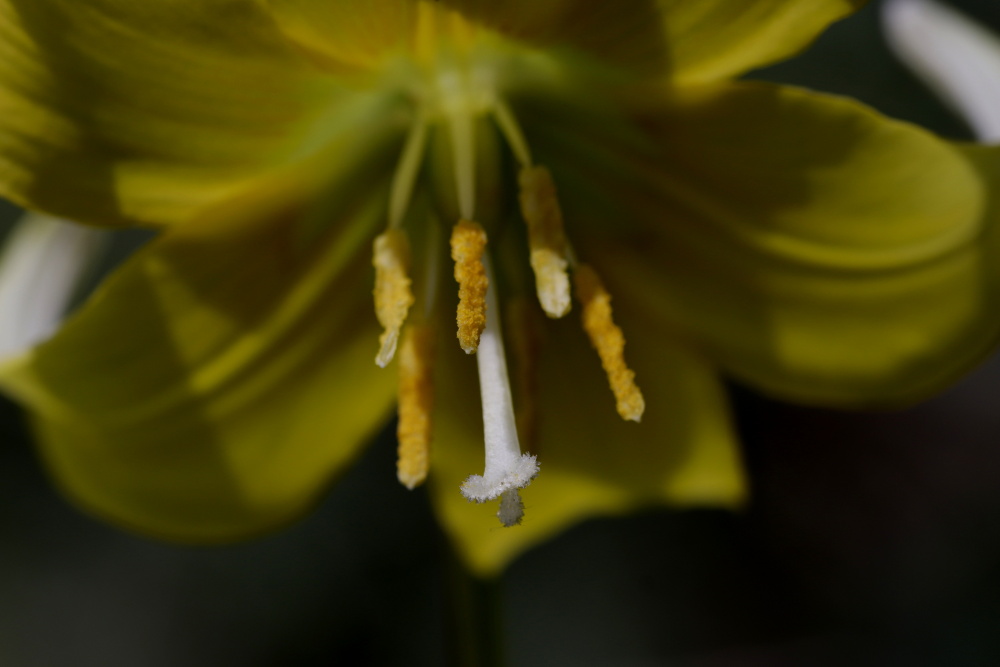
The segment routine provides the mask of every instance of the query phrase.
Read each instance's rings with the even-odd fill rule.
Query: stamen
[[[427,125],[423,111],[419,111],[417,117],[411,126],[391,185],[389,203],[389,229],[396,229],[401,225],[410,202],[423,156],[427,138]]]
[[[423,318],[431,319],[437,297],[437,290],[439,281],[440,249],[442,226],[439,219],[433,215],[428,215],[427,226],[425,234],[425,250],[423,260],[423,274],[424,278],[421,292],[423,305]]]
[[[459,212],[462,218],[469,220],[474,217],[475,197],[475,132],[473,118],[467,110],[463,109],[450,109],[449,127],[451,136]]]
[[[522,167],[531,167],[532,159],[529,147],[516,118],[506,103],[499,98],[493,101],[493,113],[498,126],[514,155]]]
[[[398,396],[398,421],[397,432],[398,446],[397,477],[402,484],[411,490],[424,482],[429,471],[433,399],[433,381],[432,372],[434,352],[434,331],[429,325],[406,327],[400,349]]]
[[[568,245],[563,228],[563,218],[550,172],[543,166],[523,167],[519,175],[521,209],[528,228],[531,266],[535,274],[538,299],[547,315],[554,318],[562,317],[569,312],[571,303],[569,281],[567,270],[569,264]]]
[[[458,339],[463,350],[468,354],[475,353],[480,343],[480,336],[488,325],[487,316],[487,296],[489,282],[484,263],[484,252],[487,241],[486,233],[478,223],[465,220],[461,220],[454,226],[451,238],[451,255],[455,263],[454,276],[459,285],[459,302],[457,311]]]
[[[582,264],[575,267],[574,280],[577,297],[581,303],[583,326],[600,358],[616,400],[618,413],[624,419],[639,422],[645,407],[643,396],[634,381],[634,372],[626,365],[623,354],[625,341],[622,331],[612,320],[611,297],[592,268]]]
[[[483,413],[485,449],[485,469],[483,475],[471,475],[461,486],[461,493],[471,501],[482,502],[500,497],[506,492],[527,486],[538,473],[537,457],[521,453],[515,423],[497,307],[495,288],[487,290],[487,305],[493,313],[483,333],[477,357]],[[515,525],[523,512],[509,494],[501,503],[499,517],[505,526]]]
[[[384,331],[380,338],[380,348],[375,360],[377,365],[384,367],[392,360],[397,346],[399,333],[414,299],[410,289],[411,281],[407,274],[410,259],[408,238],[402,229],[391,229],[376,237],[373,246],[373,264],[376,270],[374,294],[376,316]]]

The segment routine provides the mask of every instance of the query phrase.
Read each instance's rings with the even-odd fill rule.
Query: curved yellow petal
[[[324,65],[342,72],[365,72],[381,68],[393,57],[413,53],[420,0],[349,0],[334,2],[319,0],[259,0],[261,4],[288,38],[306,52],[317,57]]]
[[[851,405],[906,402],[936,391],[988,351],[997,332],[995,282],[990,272],[992,248],[980,236],[999,222],[989,208],[988,191],[997,189],[997,176],[979,174],[959,151],[918,128],[886,119],[852,101],[762,84],[743,84],[712,88],[673,98],[640,119],[655,148],[614,165],[625,172],[590,177],[606,184],[609,200],[598,205],[566,196],[567,220],[588,221],[590,234],[579,242],[581,255],[597,263],[617,289],[634,289],[645,295],[649,318],[663,318],[700,340],[707,353],[735,375],[766,390],[798,400]],[[615,221],[619,243],[605,237],[609,218]]]
[[[318,126],[334,113],[341,96],[333,81],[305,62],[253,0],[227,0],[136,2],[129,0],[0,0],[0,194],[21,204],[80,221],[106,225],[135,223],[165,224],[189,217],[194,210],[233,195],[261,170],[297,159],[317,141]]]
[[[615,402],[596,353],[585,337],[577,316],[548,323],[541,359],[537,406],[539,475],[522,493],[526,513],[521,525],[504,529],[496,519],[497,503],[471,504],[459,493],[459,485],[469,475],[483,472],[483,429],[476,391],[475,361],[457,351],[457,346],[443,346],[440,368],[432,463],[432,498],[442,525],[471,571],[483,576],[495,575],[521,553],[587,517],[617,515],[640,508],[664,504],[679,506],[738,506],[744,498],[745,484],[724,393],[710,366],[690,348],[679,344],[670,331],[646,325],[634,299],[614,294],[615,314],[626,334],[626,352],[646,399],[647,408],[641,423],[625,422],[615,410]]]
[[[487,0],[444,0],[443,4],[457,8],[466,15],[512,37],[539,47],[576,50],[616,66],[644,75],[668,76],[677,84],[686,85],[731,77],[790,56],[803,49],[831,23],[858,9],[867,0],[697,0],[631,0],[603,3],[580,0],[491,2]]]
[[[367,203],[367,191],[332,213],[325,235],[305,247],[301,242],[301,217],[293,205],[256,194],[228,204],[203,221],[172,227],[129,260],[51,340],[0,368],[0,384],[30,411],[43,456],[60,485],[85,508],[120,525],[162,538],[198,542],[223,542],[271,528],[296,516],[314,502],[331,475],[347,463],[390,413],[396,377],[375,367],[371,360],[378,341],[378,325],[371,310],[369,248],[385,207]]]
[[[370,2],[328,2],[324,0],[262,0],[293,40],[339,69],[376,70],[395,56],[419,54],[428,39],[433,42],[457,40],[483,29],[531,47],[560,53],[575,52],[639,75],[671,76],[682,84],[727,78],[797,53],[828,25],[859,7],[865,0],[626,0],[607,4],[586,0],[510,0],[503,2],[480,0],[378,0]],[[466,25],[456,30],[455,16]]]
[[[578,0],[485,2],[481,0],[385,0],[338,2],[319,0],[261,0],[291,39],[334,69],[342,71],[367,71],[381,68],[393,58],[401,56],[434,59],[439,49],[471,47],[486,32],[541,49],[570,49],[595,56],[613,65],[626,67],[643,73],[663,71],[666,58],[666,47],[660,25],[660,11],[655,0],[632,0],[616,3],[597,3]]]
[[[751,69],[769,64],[791,56],[803,49],[831,23],[848,15],[865,4],[868,0],[702,0],[695,2],[688,0],[659,0],[667,42],[670,46],[670,63],[674,80],[681,85],[701,83],[737,76]]]

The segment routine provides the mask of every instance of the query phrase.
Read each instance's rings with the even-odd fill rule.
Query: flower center
[[[433,330],[429,316],[434,303],[439,241],[425,220],[457,219],[449,238],[455,279],[458,284],[457,334],[462,350],[477,357],[484,425],[485,467],[483,474],[469,476],[460,490],[472,502],[500,499],[498,517],[505,527],[520,523],[524,507],[517,492],[538,475],[536,456],[522,453],[517,425],[530,430],[534,412],[531,399],[515,419],[500,319],[500,297],[487,233],[476,216],[502,217],[494,183],[503,161],[487,136],[500,137],[518,165],[518,199],[539,306],[551,318],[561,318],[570,311],[573,291],[582,307],[583,325],[608,376],[620,416],[638,422],[644,409],[643,398],[623,357],[624,337],[611,318],[610,297],[593,269],[578,262],[567,237],[553,177],[545,167],[535,163],[516,116],[505,101],[498,84],[505,60],[490,48],[492,40],[453,13],[423,2],[415,43],[416,87],[409,80],[415,111],[389,192],[388,229],[374,240],[375,314],[384,329],[375,363],[386,367],[400,346],[399,381],[398,478],[410,489],[423,482],[429,471],[433,399]],[[422,232],[430,249],[422,255],[422,300],[414,297],[410,275],[411,253],[408,230]],[[535,371],[531,356],[517,367],[521,376]],[[420,300],[422,307],[411,316],[409,308]],[[519,386],[535,386],[522,376]],[[444,147],[435,154],[427,146]],[[526,338],[514,333],[515,342]]]

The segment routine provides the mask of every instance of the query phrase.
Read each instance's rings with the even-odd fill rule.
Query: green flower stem
[[[503,651],[504,638],[502,616],[502,578],[483,579],[471,574],[463,565],[447,541],[443,539],[446,544],[445,553],[444,582],[445,588],[446,650],[447,664],[457,667],[500,667],[504,666]]]

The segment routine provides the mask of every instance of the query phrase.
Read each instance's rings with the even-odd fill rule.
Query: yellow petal
[[[623,3],[596,3],[579,0],[483,2],[476,0],[366,0],[331,2],[324,0],[262,0],[292,40],[333,68],[342,71],[365,71],[378,69],[397,56],[420,56],[427,47],[434,49],[451,40],[462,40],[483,29],[538,48],[568,48],[596,56],[610,63],[644,72],[661,71],[667,55],[659,20],[659,10],[651,0],[633,0]]]
[[[419,0],[339,0],[333,3],[322,0],[260,0],[260,4],[267,10],[288,38],[328,67],[343,72],[378,70],[393,56],[412,53],[418,19]]]
[[[644,325],[633,299],[615,297],[622,328],[626,330],[628,351],[649,406],[640,424],[622,421],[615,409],[615,401],[596,355],[575,317],[550,322],[541,356],[541,373],[537,407],[539,476],[522,493],[526,513],[521,525],[503,529],[496,518],[497,503],[469,504],[458,491],[462,480],[483,467],[483,428],[479,410],[474,367],[466,357],[444,345],[438,378],[439,410],[435,417],[435,447],[432,457],[432,498],[442,523],[467,565],[480,576],[495,575],[523,551],[588,517],[616,515],[644,507],[666,504],[681,506],[737,506],[746,491],[723,390],[705,361],[673,338],[671,332]]]
[[[300,220],[286,204],[257,195],[230,204],[199,223],[172,227],[124,265],[53,339],[0,369],[0,383],[30,410],[44,458],[62,487],[87,509],[118,524],[162,538],[198,542],[228,541],[272,527],[297,515],[313,503],[328,481],[390,414],[396,378],[373,367],[371,360],[379,330],[371,309],[369,246],[385,207],[365,205],[367,191],[330,221],[326,235],[306,249],[298,241]]]
[[[104,224],[146,223],[163,224],[189,217],[194,210],[234,194],[262,169],[297,159],[316,142],[316,125],[339,99],[332,80],[322,76],[293,49],[253,0],[138,2],[127,0],[94,0],[86,2],[0,0],[0,194],[21,204],[80,221]]]
[[[319,0],[263,0],[292,39],[337,69],[371,70],[383,66],[391,57],[419,52],[421,21],[438,21],[437,39],[448,38],[450,27],[443,15],[456,12],[472,29],[483,28],[531,47],[563,54],[578,53],[639,75],[670,75],[683,84],[723,78],[787,57],[802,49],[830,23],[856,9],[864,0],[627,0],[607,4],[588,0],[509,0],[502,2],[475,0],[385,0],[342,2]]]
[[[654,0],[628,0],[604,3],[582,0],[484,2],[480,0],[444,0],[443,4],[457,8],[466,15],[512,37],[538,47],[576,50],[638,74],[668,76],[680,84],[690,84],[731,77],[790,56],[804,48],[832,22],[859,8],[866,0]]]
[[[798,400],[851,405],[906,402],[936,391],[985,353],[997,332],[989,246],[979,236],[999,221],[988,209],[987,190],[997,190],[997,175],[981,176],[957,150],[916,127],[888,120],[852,101],[762,84],[724,86],[673,100],[642,121],[658,150],[635,154],[627,175],[591,176],[590,182],[606,182],[615,199],[600,206],[566,196],[567,218],[593,223],[580,256],[591,254],[614,291],[633,289],[645,294],[648,315],[683,327],[732,373],[768,391]],[[604,238],[613,228],[621,242],[616,248]]]
[[[660,0],[658,4],[663,12],[663,23],[670,48],[670,65],[675,81],[682,85],[707,82],[736,76],[754,68],[769,64],[793,55],[803,49],[831,23],[860,8],[868,0],[698,0]]]

